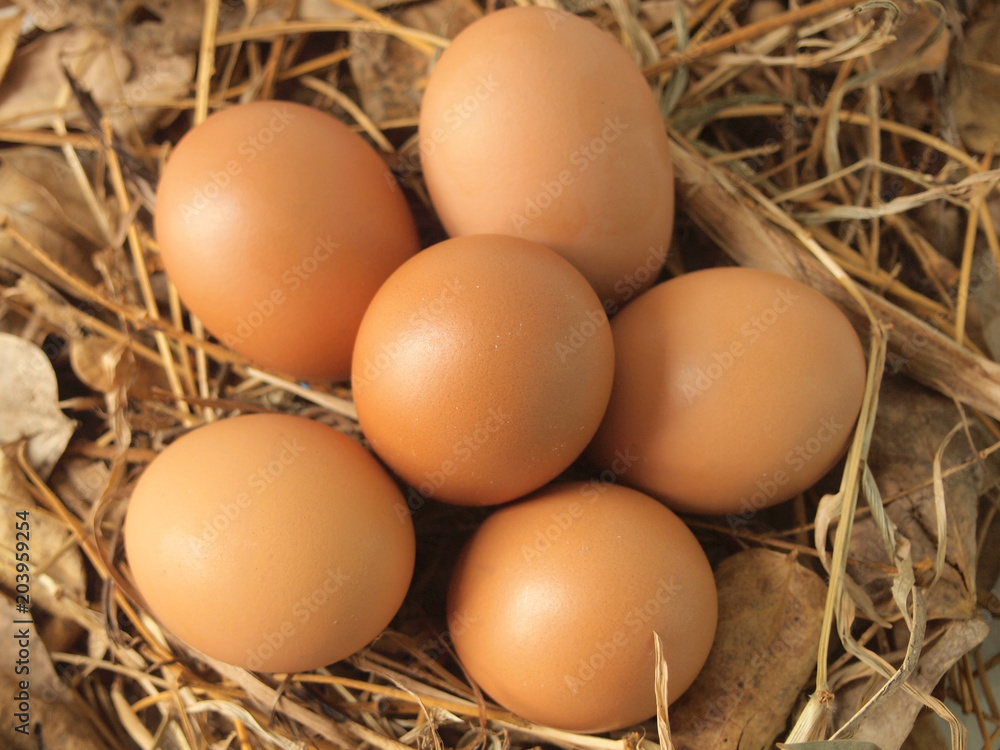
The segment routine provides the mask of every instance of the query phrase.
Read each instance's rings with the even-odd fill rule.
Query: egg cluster
[[[173,634],[212,657],[258,671],[285,672],[315,669],[353,654],[385,629],[403,602],[415,566],[412,513],[428,500],[498,508],[475,530],[453,569],[446,607],[451,640],[468,674],[497,702],[530,720],[563,729],[594,732],[628,727],[654,714],[654,632],[663,640],[672,701],[688,688],[707,659],[717,620],[716,592],[708,558],[675,511],[746,516],[807,489],[832,467],[847,446],[864,392],[865,358],[854,328],[834,304],[810,288],[772,273],[733,267],[693,272],[657,285],[672,234],[674,201],[669,145],[657,103],[640,71],[610,36],[571,14],[531,6],[493,12],[460,34],[437,62],[427,86],[418,129],[429,196],[451,239],[422,250],[403,193],[378,155],[344,124],[309,107],[275,100],[234,106],[214,114],[182,139],[167,162],[158,190],[155,224],[164,266],[186,304],[220,341],[256,362],[303,379],[351,380],[360,425],[378,458],[333,428],[300,417],[257,413],[210,423],[175,440],[147,468],[134,490],[124,528],[130,570],[145,601]],[[582,456],[593,477],[587,481],[553,482]]]

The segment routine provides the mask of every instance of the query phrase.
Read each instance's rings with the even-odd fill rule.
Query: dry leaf
[[[918,717],[909,736],[902,746],[900,750],[951,750],[950,743],[940,731],[937,717],[932,713],[927,712]]]
[[[123,134],[134,128],[144,139],[176,118],[178,111],[160,106],[150,106],[150,102],[164,102],[186,98],[189,94],[196,67],[197,46],[201,31],[200,24],[196,36],[191,36],[188,28],[176,26],[168,14],[163,23],[149,22],[127,27],[121,47],[131,63],[129,76],[123,80],[110,100],[97,100],[104,114],[108,116],[116,133]]]
[[[900,17],[893,31],[895,41],[872,55],[874,68],[885,71],[899,69],[885,78],[879,78],[879,83],[891,89],[906,89],[913,85],[918,75],[941,70],[947,59],[950,43],[950,36],[943,20],[943,9],[937,3],[933,6],[925,2],[915,2],[911,0],[899,3]]]
[[[64,67],[109,118],[115,131],[122,136],[134,128],[142,135],[147,135],[160,125],[165,111],[162,107],[145,106],[147,101],[172,99],[187,95],[195,67],[195,52],[192,39],[167,24],[150,22],[128,27],[124,36],[109,37],[94,28],[80,28],[43,35],[16,52],[0,90],[0,118],[12,127],[32,129],[51,126],[53,111],[64,109],[67,125],[87,129],[95,125],[88,122],[75,99],[67,96],[68,84]]]
[[[376,122],[417,116],[432,60],[408,44],[390,35],[373,32],[352,32],[350,36],[351,54],[349,61],[352,74],[360,93],[363,109]],[[451,38],[482,14],[471,0],[434,0],[406,8],[398,16],[399,22],[406,26]]]
[[[127,347],[124,343],[116,343],[98,335],[78,337],[70,342],[70,362],[76,376],[90,388],[101,393],[110,393],[122,386],[130,386],[135,377],[135,361],[130,352],[126,357]],[[152,381],[146,385],[143,393],[148,393]],[[163,384],[159,381],[154,381],[158,386]]]
[[[110,423],[119,445],[131,445],[131,430],[125,413],[130,388],[135,382],[139,370],[134,354],[124,342],[112,342],[100,336],[77,337],[70,343],[70,359],[72,367],[83,382],[95,390],[104,394],[106,411],[110,418]],[[142,370],[147,375],[139,391],[148,395],[151,385],[156,381],[150,377],[153,371],[147,364]]]
[[[952,98],[952,113],[962,139],[970,150],[982,153],[1000,145],[1000,65],[1000,46],[996,43],[1000,30],[1000,9],[994,4],[988,4],[984,15],[968,25],[965,30],[965,37],[958,55],[949,72],[950,91]]]
[[[111,471],[106,462],[77,456],[68,456],[62,461],[49,480],[49,486],[60,498],[66,507],[81,517],[87,517],[93,505],[101,498],[108,487],[111,476]],[[104,521],[119,519],[111,519],[105,514]]]
[[[65,750],[107,750],[107,746],[89,721],[87,707],[75,691],[67,686],[56,673],[44,643],[38,636],[33,624],[17,622],[28,618],[15,612],[13,605],[4,597],[0,602],[0,617],[6,623],[13,623],[5,638],[0,639],[0,664],[5,666],[0,672],[0,743],[7,750],[37,750],[43,747]],[[26,630],[30,673],[17,675],[14,668],[21,655],[21,639],[15,638]],[[27,695],[27,724],[24,731],[15,728],[24,724],[21,713],[23,694]]]
[[[980,618],[954,621],[947,625],[941,638],[923,652],[916,669],[908,682],[913,686],[928,693],[932,691],[946,672],[964,655],[980,644],[990,630]],[[853,739],[874,743],[883,750],[898,750],[911,732],[916,716],[925,706],[906,691],[900,689],[890,696],[861,722]],[[866,680],[858,680],[839,692],[837,706],[838,714],[836,722],[839,726],[854,713],[864,700],[870,688]]]
[[[792,556],[761,549],[751,549],[736,554],[720,562],[716,575],[719,597],[719,622],[716,637],[706,665],[687,692],[671,708],[671,730],[677,750],[701,750],[724,746],[736,750],[757,750],[770,747],[784,726],[814,667],[826,595],[826,584],[815,574],[798,563]]]
[[[887,516],[911,543],[913,563],[918,570],[934,561],[937,549],[936,515],[932,482],[934,456],[948,434],[960,420],[960,413],[952,401],[905,378],[896,376],[884,378],[868,463],[885,500],[906,493],[885,505]],[[979,497],[992,485],[995,478],[980,462],[943,479],[948,532],[945,566],[940,579],[926,592],[928,620],[940,618],[969,618],[975,613],[975,532]],[[869,517],[856,520],[850,551],[854,563],[848,567],[851,576],[862,584],[882,613],[889,614],[895,611],[891,598],[890,579],[884,566],[889,564],[880,533]],[[963,433],[959,433],[949,444],[944,453],[943,469],[971,460],[974,455]]]
[[[335,0],[299,0],[296,9],[296,18],[303,20],[317,20],[355,18],[355,14],[341,5]],[[356,0],[359,4],[372,9],[383,11],[416,2],[418,0]],[[288,0],[264,0],[261,5],[271,5],[275,16],[284,12]],[[267,16],[263,12],[260,16]],[[270,19],[277,20],[277,16]]]
[[[49,203],[54,213],[52,217],[41,215],[36,217],[56,227],[69,241],[99,245],[102,241],[101,231],[79,187],[73,180],[72,171],[62,156],[51,150],[32,146],[4,149],[2,156],[3,166],[27,181],[27,184],[16,183],[10,187],[12,199],[16,190],[25,190],[20,195],[22,201],[32,200],[36,203],[43,199]],[[43,195],[35,197],[38,191],[44,191]],[[39,209],[32,209],[34,215]]]
[[[21,235],[78,278],[94,285],[100,278],[89,259],[100,241],[100,231],[87,207],[79,187],[60,153],[37,147],[24,147],[4,150],[0,156],[0,216]],[[0,232],[0,259],[6,259],[51,282],[58,282],[54,275],[6,232]]]
[[[44,31],[52,31],[70,24],[85,26],[97,26],[110,27],[118,20],[118,4],[99,0],[17,0],[17,4],[24,10],[28,21]]]
[[[117,81],[125,80],[130,72],[130,62],[120,48],[94,28],[83,28],[45,34],[18,49],[9,67],[7,75],[0,89],[0,119],[15,127],[38,128],[50,126],[53,112],[61,108],[68,84],[63,71],[64,66],[97,101],[111,101],[117,93]],[[70,102],[66,113],[67,123],[78,127],[87,125],[74,102]]]
[[[4,451],[0,451],[0,501],[10,502],[26,507],[33,505],[33,497],[27,484],[15,460],[7,455]]]
[[[74,613],[86,609],[86,583],[81,551],[71,541],[73,536],[66,526],[46,512],[37,508],[33,502],[23,503],[0,498],[0,511],[5,519],[15,519],[15,513],[28,511],[30,562],[33,567],[29,585],[32,612],[43,610],[55,616],[46,621],[46,638],[59,649],[71,646],[82,633],[81,627],[73,618]],[[18,539],[15,523],[0,524],[0,549],[11,550],[0,563],[0,585],[13,592],[18,581],[14,553]],[[58,644],[51,639],[52,634],[58,634]]]
[[[874,744],[869,742],[850,740],[834,740],[832,741],[815,741],[791,743],[778,743],[779,750],[883,750]]]
[[[22,439],[27,439],[26,456],[42,478],[47,478],[64,451],[77,424],[65,416],[58,406],[58,387],[56,375],[45,353],[37,346],[15,335],[0,334],[0,407],[0,445],[8,445]]]
[[[205,0],[139,0],[144,9],[158,18],[165,28],[179,39],[184,39],[187,45],[197,47],[200,41],[204,22],[205,8]],[[230,30],[243,25],[247,16],[247,9],[253,6],[260,7],[268,2],[245,3],[241,0],[219,0],[218,31]],[[277,12],[273,14],[266,14],[270,23],[281,20],[280,12],[287,6],[287,0],[270,0]],[[261,14],[259,9],[254,19],[259,21]],[[328,4],[329,0],[316,0]]]
[[[20,36],[23,19],[23,13],[15,8],[4,8],[0,20],[0,82],[4,78],[14,53]]]
[[[86,335],[77,329],[70,337],[70,363],[77,377],[86,385],[98,393],[117,394],[120,388],[127,389],[128,395],[143,399],[152,397],[155,389],[169,390],[169,383],[163,369],[148,360],[135,357],[126,343],[113,341],[98,334]],[[109,404],[109,409],[113,409],[115,405]]]

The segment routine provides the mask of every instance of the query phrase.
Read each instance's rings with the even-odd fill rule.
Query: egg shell
[[[808,286],[776,274],[748,268],[717,268],[686,274],[653,288],[616,316],[612,325],[616,354],[615,384],[607,413],[587,454],[606,475],[655,495],[679,510],[708,514],[739,513],[749,518],[756,510],[781,502],[814,485],[836,462],[848,446],[864,394],[866,373],[863,347],[849,321],[834,303]]]
[[[352,383],[359,421],[375,452],[413,488],[412,503],[428,497],[459,504],[486,505],[508,501],[539,488],[569,466],[587,445],[603,415],[612,385],[614,352],[607,318],[598,298],[583,276],[563,258],[539,244],[510,236],[474,235],[445,241],[423,251],[399,268],[378,291],[361,323],[354,355]]]
[[[415,225],[401,190],[378,154],[346,125],[317,109],[289,102],[261,101],[222,109],[188,132],[172,152],[164,168],[157,190],[155,228],[165,269],[186,305],[222,343],[262,365],[305,379],[347,379],[355,334],[367,304],[388,275],[420,248]]]
[[[708,657],[717,623],[717,594],[709,561],[692,533],[674,513],[649,496],[622,486],[592,482],[554,484],[521,501],[497,510],[480,526],[461,553],[452,575],[447,606],[450,632],[457,653],[472,679],[500,704],[530,721],[569,731],[599,732],[630,727],[655,713],[653,632],[660,634],[668,667],[668,696],[673,702],[689,687]]]
[[[654,283],[667,255],[673,226],[674,200],[673,171],[666,131],[658,105],[642,72],[614,38],[590,22],[563,11],[537,7],[512,7],[488,14],[460,32],[433,68],[422,102],[419,129],[422,169],[435,208],[450,236],[501,232],[543,243],[568,259],[587,277],[610,312]]]
[[[338,430],[301,417],[276,414],[258,414],[225,419],[200,427],[173,442],[149,464],[135,487],[127,511],[124,530],[126,554],[135,583],[152,612],[175,635],[211,657],[245,668],[268,672],[308,671],[345,658],[375,638],[393,618],[405,596],[414,567],[415,543],[412,522],[402,494],[389,475],[362,446]]]

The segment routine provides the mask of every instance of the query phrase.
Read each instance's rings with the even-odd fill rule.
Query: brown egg
[[[604,412],[612,383],[614,352],[607,319],[596,295],[580,272],[553,251],[529,241],[507,236],[476,235],[448,240],[423,251],[399,268],[378,291],[361,323],[354,355],[352,380],[359,421],[375,452],[414,489],[407,501],[419,505],[426,496],[458,504],[487,505],[512,500],[549,482],[578,457],[593,435]]]
[[[252,670],[289,672],[312,670],[348,656],[375,638],[395,615],[407,590],[414,566],[415,542],[411,519],[400,491],[379,463],[359,444],[334,428],[300,417],[273,413],[228,418],[196,429],[173,442],[146,469],[133,491],[124,528],[126,555],[138,589],[154,614],[178,637],[211,657]]]
[[[155,226],[164,266],[186,305],[222,343],[263,365],[302,378],[347,379],[355,335],[366,306],[388,274],[419,249],[415,227],[401,190],[379,156],[346,125],[316,109],[288,102],[264,101],[230,107],[214,114],[184,136],[168,160],[158,185]]]
[[[660,634],[668,667],[668,700],[674,701],[689,687],[707,659],[717,623],[717,596],[711,568],[695,537],[673,512],[642,493],[621,486],[591,482],[554,484],[519,502],[497,510],[481,525],[463,551],[454,570],[448,597],[449,628],[457,653],[471,677],[499,704],[531,721],[564,730],[595,732],[624,728],[647,719],[655,713],[653,632]]]
[[[587,455],[610,477],[660,497],[677,510],[710,514],[740,513],[748,517],[758,509],[781,502],[811,486],[834,465],[849,443],[865,389],[865,355],[854,329],[836,305],[814,289],[776,274],[745,268],[718,268],[686,274],[651,289],[615,318],[612,325],[616,354],[615,384],[607,413]]]
[[[461,32],[435,64],[422,100],[419,133],[421,159],[427,186],[439,216],[451,236],[496,232],[523,237],[548,246],[572,262],[591,282],[609,313],[653,283],[665,260],[672,232],[674,207],[673,172],[666,131],[657,103],[643,74],[615,38],[586,21],[566,12],[538,7],[514,7],[490,13]]]

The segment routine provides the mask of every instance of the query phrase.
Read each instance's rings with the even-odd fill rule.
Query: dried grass
[[[943,443],[935,456],[933,481],[940,544],[935,561],[913,560],[883,508],[898,496],[882,497],[866,462],[886,359],[903,358],[910,375],[972,408],[994,435],[1000,437],[1000,367],[983,356],[982,331],[970,329],[973,258],[979,241],[1000,262],[1000,250],[989,209],[1000,177],[991,154],[979,158],[963,149],[942,121],[917,126],[894,120],[878,82],[891,72],[874,65],[873,54],[893,42],[897,5],[821,0],[741,26],[736,21],[734,0],[676,3],[670,22],[652,23],[653,2],[595,4],[592,16],[616,31],[655,85],[670,116],[682,206],[688,218],[738,263],[776,270],[811,284],[842,303],[869,338],[869,366],[865,402],[839,489],[810,506],[797,499],[798,522],[768,534],[692,521],[720,539],[793,551],[822,563],[830,582],[812,699],[789,719],[788,742],[847,735],[895,691],[908,690],[933,711],[952,719],[939,699],[907,684],[929,632],[920,578],[929,569],[934,582],[944,566],[947,512],[943,481],[963,466],[942,467]],[[641,733],[618,738],[580,736],[529,724],[487,703],[451,660],[447,638],[414,606],[366,652],[314,674],[259,676],[212,660],[167,637],[139,606],[119,551],[121,506],[142,467],[179,431],[240,411],[273,410],[305,414],[357,434],[356,414],[345,387],[305,386],[251,366],[244,358],[209,340],[197,319],[185,317],[175,289],[154,283],[159,267],[150,227],[150,186],[128,163],[161,164],[165,148],[151,142],[123,144],[106,118],[89,132],[72,132],[56,106],[52,128],[24,129],[5,121],[0,140],[59,149],[108,247],[104,284],[94,287],[6,220],[2,228],[11,240],[46,270],[44,279],[3,261],[0,322],[26,339],[97,337],[116,353],[113,397],[94,400],[69,453],[102,465],[104,481],[89,498],[58,492],[29,465],[22,446],[13,456],[36,501],[61,521],[88,562],[89,599],[50,610],[49,616],[71,620],[86,633],[51,658],[73,672],[72,685],[110,741],[127,736],[139,747],[465,747],[552,746],[601,750],[654,746],[667,721],[665,706]],[[413,119],[379,123],[367,115],[334,71],[351,53],[332,44],[348,31],[390,35],[431,58],[449,41],[352,0],[334,0],[355,18],[302,21],[291,18],[217,31],[221,3],[205,2],[194,95],[142,103],[193,114],[195,124],[226,102],[277,94],[340,110],[386,154],[414,154]],[[886,620],[847,575],[852,523],[871,513],[891,564],[884,566],[898,611]],[[975,651],[962,661],[956,678],[984,736],[996,733],[1000,715],[984,675],[995,666]],[[917,209],[948,205],[964,219],[960,256],[948,258],[938,249],[930,227],[911,216]],[[876,677],[884,681],[848,723],[831,727],[830,702],[844,680]],[[884,629],[905,621],[912,635],[901,654],[885,650]],[[303,39],[329,40],[323,53],[297,62]],[[121,380],[144,370],[157,384],[138,393]],[[745,122],[762,132],[801,131],[797,137],[754,139]],[[882,186],[894,177],[902,180],[898,196],[882,201]],[[903,277],[899,267],[907,253],[919,262]],[[982,544],[997,509],[991,505],[979,537]],[[404,182],[422,196],[417,176],[407,172]],[[857,638],[856,618],[875,621]],[[693,258],[686,254],[671,261],[674,271]],[[985,687],[985,707],[972,687],[978,681]],[[980,450],[974,461],[983,461],[1000,446]],[[913,352],[905,348],[917,334],[924,343]],[[961,748],[965,740],[956,728],[952,744]],[[943,21],[925,47],[945,32]],[[898,158],[922,150],[921,160]]]

